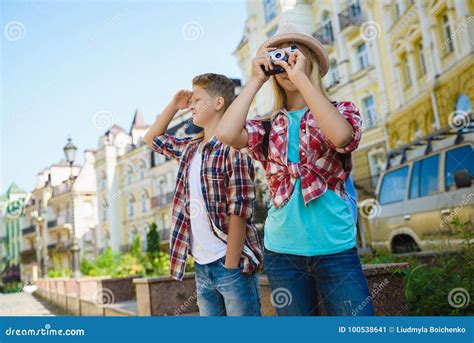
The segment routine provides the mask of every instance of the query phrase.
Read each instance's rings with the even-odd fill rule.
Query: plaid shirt
[[[322,133],[309,109],[304,114],[300,123],[299,140],[300,147],[299,152],[300,160],[297,164],[287,160],[288,142],[288,112],[282,108],[272,121],[269,138],[268,157],[265,157],[263,146],[265,131],[262,120],[258,118],[247,121],[245,127],[248,133],[248,145],[239,151],[247,153],[253,158],[261,162],[266,171],[266,176],[272,201],[276,208],[282,207],[290,198],[297,178],[301,179],[302,192],[306,207],[311,200],[323,195],[328,188],[343,198],[345,180],[349,177],[352,167],[351,152],[357,148],[361,138],[361,121],[358,108],[352,102],[332,102],[338,111],[342,114],[353,128],[353,137],[350,143],[342,148],[336,148]]]
[[[203,147],[204,162],[201,171],[201,187],[210,224],[215,235],[226,243],[229,225],[229,218],[231,214],[246,218],[246,234],[241,260],[243,260],[243,273],[252,273],[260,269],[262,265],[262,255],[261,244],[256,227],[251,218],[255,199],[254,170],[251,159],[238,151],[223,144],[214,137]],[[153,138],[152,149],[157,152],[178,161],[179,167],[172,211],[172,232],[170,242],[170,275],[177,280],[182,280],[185,272],[185,266],[190,247],[190,215],[197,209],[189,194],[188,172],[190,163],[202,139],[193,140],[189,137],[180,138],[167,134]]]

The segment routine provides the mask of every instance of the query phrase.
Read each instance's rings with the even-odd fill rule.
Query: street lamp
[[[79,254],[80,250],[78,242],[75,231],[74,214],[74,209],[73,186],[73,164],[75,160],[75,156],[77,148],[72,142],[72,140],[69,136],[68,142],[63,149],[65,156],[66,160],[70,165],[71,171],[69,180],[70,182],[70,194],[71,222],[73,237],[72,245],[71,249],[72,255],[72,277],[76,278],[81,276],[80,271],[79,258]]]

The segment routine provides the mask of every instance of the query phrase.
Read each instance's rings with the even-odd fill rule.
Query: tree
[[[150,228],[148,233],[147,236],[147,253],[152,256],[156,256],[160,251],[160,239],[156,224],[154,222],[150,224]]]
[[[138,259],[140,259],[143,257],[142,253],[142,249],[139,235],[136,235],[134,238],[132,245],[130,249],[130,254]]]

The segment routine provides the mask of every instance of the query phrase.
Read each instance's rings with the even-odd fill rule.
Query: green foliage
[[[130,249],[130,253],[131,255],[139,260],[140,260],[143,258],[141,242],[140,243],[140,238],[137,234],[134,238],[132,245]]]
[[[112,277],[141,276],[168,276],[170,269],[170,257],[168,253],[158,252],[144,255],[141,251],[140,242],[135,239],[130,252],[125,254],[113,253],[110,247],[107,247],[104,252],[93,261],[85,259],[81,260],[81,271],[84,276],[103,276],[108,275]],[[190,272],[194,271],[194,261],[190,256],[186,266],[186,272]]]
[[[52,269],[48,270],[48,277],[70,277],[72,273],[71,269],[69,268],[67,268],[63,270],[59,269]]]
[[[420,316],[474,315],[473,289],[474,291],[474,247],[472,243],[473,233],[468,227],[469,223],[461,222],[458,218],[454,218],[451,224],[462,233],[464,238],[460,253],[440,253],[427,262],[420,262],[416,256],[403,256],[376,254],[372,256],[365,256],[361,259],[363,264],[370,264],[408,262],[410,268],[397,271],[403,275],[406,299],[410,314]],[[466,301],[466,306],[459,306],[463,297],[471,298],[470,302]],[[456,300],[456,292],[458,297]]]
[[[160,239],[156,224],[154,222],[150,224],[150,229],[147,235],[147,253],[150,257],[154,256],[158,256],[158,254],[160,251]]]

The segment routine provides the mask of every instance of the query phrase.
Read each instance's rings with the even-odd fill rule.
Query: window
[[[401,201],[404,199],[407,181],[408,170],[408,166],[392,171],[386,174],[383,178],[382,184],[379,196],[380,205]]]
[[[130,195],[128,199],[128,214],[131,218],[132,217],[134,216],[135,204],[135,197],[132,195]]]
[[[448,53],[452,52],[454,50],[453,41],[451,37],[451,30],[448,16],[449,15],[445,14],[442,17],[442,26],[444,37],[445,43]]]
[[[127,168],[126,177],[126,181],[129,186],[132,182],[133,178],[133,167],[129,165]]]
[[[362,100],[363,108],[363,112],[362,116],[364,120],[363,127],[366,129],[371,128],[375,126],[377,122],[377,115],[373,96],[368,96]]]
[[[382,148],[373,149],[368,152],[368,158],[371,178],[372,182],[372,185],[375,189],[378,179],[379,175],[385,170],[386,162],[386,157],[385,150]]]
[[[401,13],[400,9],[400,5],[397,1],[397,3],[395,3],[394,12],[396,20],[397,19],[400,17]]]
[[[438,193],[439,160],[439,155],[435,155],[414,163],[413,168],[410,187],[410,192],[409,197],[410,199],[422,197]]]
[[[108,203],[106,198],[103,198],[102,203],[102,221],[107,221],[107,215],[108,207]]]
[[[150,153],[150,167],[152,168],[156,166],[155,161],[155,153],[156,152],[152,151]]]
[[[421,76],[425,75],[427,71],[426,68],[425,56],[424,53],[423,46],[422,42],[419,42],[417,47],[418,49],[419,67],[419,76]]]
[[[326,12],[323,17],[321,27],[322,44],[332,44],[334,41],[334,37],[332,25],[330,18],[330,13]]]
[[[422,136],[422,132],[418,124],[415,120],[414,120],[410,122],[409,127],[409,140],[412,141],[413,141],[421,137]]]
[[[147,207],[148,195],[146,192],[147,191],[143,191],[141,195],[141,209],[142,213],[145,213],[147,211]]]
[[[276,1],[274,0],[264,0],[263,5],[264,5],[264,9],[265,21],[267,23],[273,19],[276,15]]]
[[[139,172],[140,180],[143,180],[145,178],[146,168],[146,162],[143,160],[140,161]]]
[[[408,60],[406,56],[404,56],[401,58],[404,69],[405,75],[404,74],[405,86],[406,88],[410,87],[412,85],[411,72],[410,66]]]
[[[164,179],[160,179],[158,188],[159,190],[159,191],[158,195],[164,195],[165,193],[165,181]]]
[[[462,111],[468,113],[468,114],[472,112],[472,108],[471,103],[469,99],[465,94],[460,94],[462,95],[459,95],[456,101],[455,110],[458,111]]]
[[[333,86],[339,83],[339,75],[337,65],[336,59],[335,61],[334,59],[330,61],[329,69],[330,67],[330,74],[331,82],[330,86]]]
[[[357,54],[359,62],[359,69],[361,70],[367,68],[369,64],[368,54],[367,47],[365,43],[361,43],[357,48]]]
[[[142,249],[143,251],[147,251],[147,235],[149,231],[149,227],[148,225],[144,225],[142,229],[142,243],[141,241]]]
[[[468,170],[472,178],[474,175],[474,159],[472,156],[473,148],[469,145],[465,145],[467,146],[458,147],[454,149],[447,151],[446,155],[445,170],[445,188],[447,192],[455,188],[454,179],[454,173],[459,170]]]
[[[106,182],[107,180],[106,173],[104,172],[101,173],[100,182],[100,190],[105,190],[106,188]]]

